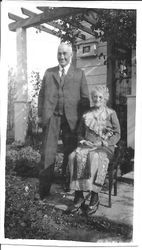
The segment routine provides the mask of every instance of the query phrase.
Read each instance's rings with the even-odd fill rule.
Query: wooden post
[[[127,98],[127,146],[130,147],[135,148],[135,121],[136,103],[136,50],[134,49],[132,49],[132,56],[131,60],[132,64],[131,63],[132,67],[131,84],[131,95],[128,95]]]
[[[77,51],[76,44],[73,44],[72,47],[73,52],[72,63],[74,66],[75,67],[76,67],[77,61]]]
[[[136,95],[136,49],[134,48],[132,48],[132,56],[131,60],[132,70],[131,80],[132,84],[131,89],[131,93],[132,95]]]
[[[136,103],[136,96],[134,95],[128,95],[127,98],[127,147],[132,147],[134,150],[135,146],[135,119]]]
[[[114,78],[115,80],[114,76],[115,66],[115,62],[114,58],[113,53],[114,48],[112,43],[109,41],[107,41],[107,56],[108,60],[107,65],[107,86],[109,89],[110,98],[109,102],[110,106],[114,108],[115,104],[115,89]]]
[[[25,139],[27,130],[27,126],[28,106],[28,102],[27,104],[28,98],[28,91],[27,72],[27,53],[26,34],[26,29],[22,28],[18,28],[16,31],[17,39],[17,70],[16,89],[17,89],[15,99],[14,112],[14,116],[15,122],[14,120],[15,128],[14,126],[15,136],[15,140],[25,143]]]

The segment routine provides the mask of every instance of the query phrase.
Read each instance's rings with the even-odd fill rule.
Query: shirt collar
[[[66,75],[71,64],[71,62],[64,67],[64,69]],[[63,72],[62,71],[62,68],[60,64],[59,66],[59,73]]]

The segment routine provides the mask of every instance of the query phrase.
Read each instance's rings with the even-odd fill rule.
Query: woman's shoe
[[[95,214],[99,206],[99,202],[100,204],[99,200],[93,205],[89,205],[86,212],[88,216]]]
[[[98,193],[91,191],[91,196],[90,203],[87,209],[87,215],[92,215],[93,214],[97,211],[99,204],[99,198]]]

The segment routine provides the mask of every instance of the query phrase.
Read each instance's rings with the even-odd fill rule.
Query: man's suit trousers
[[[49,119],[47,126],[43,128],[43,141],[41,155],[41,166],[42,170],[40,172],[40,186],[42,186],[42,189],[48,190],[48,188],[51,184],[53,179],[53,175],[55,159],[57,151],[59,136],[61,132],[61,136],[63,143],[64,152],[64,156],[62,168],[62,176],[65,177],[66,175],[66,168],[68,161],[68,156],[77,146],[77,140],[76,129],[75,131],[71,131],[66,118],[64,114],[63,116],[54,115]]]

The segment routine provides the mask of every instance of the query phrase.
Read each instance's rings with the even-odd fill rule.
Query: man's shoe
[[[45,185],[41,183],[39,183],[39,193],[41,200],[42,200],[51,194],[50,193],[51,184],[47,185]]]
[[[67,209],[67,213],[72,213],[73,214],[79,211],[79,209],[83,206],[84,202],[84,198],[79,198],[77,203],[75,203]]]
[[[42,200],[48,196],[50,195],[50,191],[51,185],[53,181],[53,172],[54,168],[53,168],[54,166],[52,165],[46,169],[42,169],[40,172],[39,177],[39,193],[40,197]]]
[[[63,186],[63,190],[66,192],[69,192],[70,191],[70,187],[69,183],[63,183],[62,188]]]
[[[40,192],[42,191],[39,192],[40,198],[42,200],[49,196],[50,195],[50,191],[46,192],[44,191]]]

